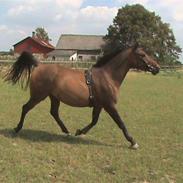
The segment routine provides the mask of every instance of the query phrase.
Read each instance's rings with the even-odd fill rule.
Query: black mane
[[[104,54],[102,57],[98,58],[97,62],[92,66],[95,67],[101,67],[107,63],[114,57],[122,51],[122,49],[118,49],[116,50],[111,52],[107,54]]]

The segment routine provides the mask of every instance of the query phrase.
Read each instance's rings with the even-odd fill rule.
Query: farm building
[[[41,38],[36,37],[34,33],[33,32],[32,37],[29,36],[24,39],[13,45],[14,47],[14,51],[15,55],[19,55],[20,54],[24,51],[27,51],[41,57],[46,57],[47,54],[55,49],[50,43],[40,39]]]
[[[104,43],[103,36],[95,35],[78,35],[68,34],[64,34],[62,35],[61,35],[56,46],[56,49],[48,54],[48,57],[52,60],[71,60],[75,61],[80,60],[96,60],[99,55],[101,54],[102,46]]]

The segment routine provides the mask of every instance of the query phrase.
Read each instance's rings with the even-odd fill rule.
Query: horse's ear
[[[135,51],[139,46],[138,42],[136,42],[132,47],[133,51]]]

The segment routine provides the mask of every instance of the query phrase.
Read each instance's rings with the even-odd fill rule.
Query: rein
[[[94,103],[94,97],[92,87],[94,83],[93,84],[92,73],[91,69],[87,70],[85,70],[85,77],[86,83],[88,87],[89,91],[89,106],[92,107]]]

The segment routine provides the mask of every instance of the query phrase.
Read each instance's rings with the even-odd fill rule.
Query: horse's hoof
[[[130,148],[136,150],[140,147],[139,146],[136,142],[135,144],[131,145]]]
[[[79,129],[77,129],[75,135],[76,136],[83,134],[81,133],[83,132]]]
[[[85,136],[86,138],[86,134],[81,134],[80,137],[84,138]]]
[[[18,133],[20,130],[18,128],[14,128],[15,133]]]
[[[66,137],[67,135],[68,137],[73,135],[70,133],[66,133]]]

